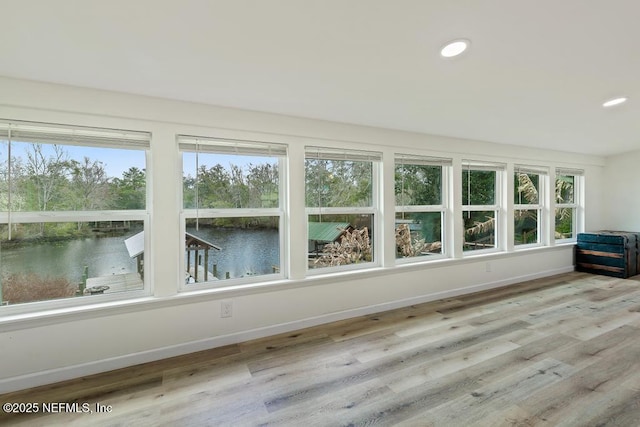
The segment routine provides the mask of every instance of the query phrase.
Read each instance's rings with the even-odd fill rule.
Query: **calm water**
[[[73,283],[81,283],[84,266],[88,267],[90,277],[136,272],[136,261],[129,256],[123,241],[135,232],[125,236],[80,239],[60,242],[35,244],[18,247],[0,246],[0,265],[2,273],[35,273],[41,276],[56,277],[66,277]],[[213,264],[217,264],[218,278],[224,278],[227,271],[232,278],[255,274],[272,274],[272,266],[279,266],[279,238],[277,230],[214,229],[188,230],[188,231],[222,248],[222,251],[210,251],[210,271],[213,271]]]
[[[3,273],[34,273],[44,277],[64,277],[74,284],[82,282],[84,265],[88,267],[89,277],[96,277],[133,272],[137,272],[135,260],[129,257],[124,242],[128,236],[113,237],[91,238],[49,243],[43,243],[14,247],[3,246],[0,250],[0,265]]]
[[[213,265],[217,264],[218,278],[224,278],[227,271],[231,278],[253,275],[271,274],[274,266],[279,267],[280,263],[279,252],[279,238],[278,231],[273,229],[240,229],[218,228],[201,228],[200,230],[188,229],[188,232],[222,248],[221,252],[212,249],[209,253],[209,271],[213,272]]]

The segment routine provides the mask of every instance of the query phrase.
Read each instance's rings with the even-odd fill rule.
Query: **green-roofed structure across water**
[[[336,241],[345,231],[351,229],[352,227],[349,223],[343,222],[308,222],[308,239],[319,242],[328,243]]]

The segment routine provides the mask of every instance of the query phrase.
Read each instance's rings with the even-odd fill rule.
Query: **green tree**
[[[556,198],[556,203],[559,204],[574,203],[575,199],[574,189],[575,177],[570,175],[556,175],[556,182],[555,190]],[[564,238],[571,237],[573,232],[573,208],[567,207],[556,208],[555,217],[555,232],[556,238]]]
[[[197,184],[196,178],[190,175],[186,175],[188,176],[183,176],[183,207],[188,209],[191,208],[191,209],[196,207],[196,193],[195,189]]]
[[[114,193],[113,202],[113,209],[144,209],[146,205],[146,176],[145,171],[135,167],[131,167],[122,173],[122,178],[113,178],[113,189]]]
[[[495,203],[496,171],[468,170],[464,169],[462,174],[463,182],[463,189],[462,193],[463,201],[462,205],[492,205]]]
[[[8,211],[10,198],[9,195],[9,173],[10,173],[7,159],[8,151],[5,147],[8,145],[6,142],[1,142],[0,147],[4,149],[0,153],[0,212]],[[3,154],[7,151],[7,155]]]
[[[536,243],[538,239],[537,233],[538,229],[538,211],[534,209],[523,209],[514,211],[514,217],[515,221],[514,234],[515,244],[521,244]],[[514,178],[514,203],[520,205],[534,205],[539,203],[539,195],[538,191],[539,179],[539,175],[520,172],[516,172]]]
[[[442,167],[437,165],[425,165],[405,163],[397,163],[395,169],[395,197],[397,206],[425,206],[442,204]],[[413,222],[411,228],[406,222],[399,222],[396,226],[396,243],[397,255],[401,257],[418,256],[427,252],[437,252],[441,250],[441,212],[407,212],[403,210],[396,217],[402,220],[409,220]],[[420,227],[419,231],[415,229],[417,223]]]
[[[233,207],[232,201],[231,184],[231,177],[228,171],[219,163],[209,169],[204,165],[200,166],[197,176],[194,180],[196,183],[196,187],[194,187],[194,200],[197,198],[197,204],[192,207],[207,208],[228,208]],[[195,192],[197,187],[197,195]]]
[[[440,166],[410,165],[412,164],[397,164],[395,171],[395,187],[396,203],[398,206],[421,205],[438,205],[442,203],[441,189],[442,187],[442,171]]]
[[[463,207],[476,205],[494,205],[496,202],[496,178],[497,174],[495,171],[485,170],[464,169],[462,175],[462,191]],[[495,213],[489,210],[485,211],[468,211],[464,212],[465,244],[470,243],[467,247],[474,248],[481,248],[490,247],[495,245]]]
[[[71,174],[71,201],[73,210],[95,210],[108,208],[111,204],[110,200],[111,196],[109,189],[109,180],[106,173],[104,165],[101,161],[92,161],[89,157],[84,157],[82,161],[73,160],[70,162]]]
[[[39,211],[45,211],[55,209],[57,205],[63,205],[64,200],[59,197],[61,191],[67,182],[66,176],[69,171],[69,162],[67,159],[67,154],[61,146],[57,145],[51,146],[51,150],[43,150],[43,144],[29,144],[26,153],[26,160],[25,169],[26,179],[24,183],[26,187],[22,192],[29,196],[28,201],[30,210]],[[46,151],[52,151],[48,155]]]
[[[252,207],[249,201],[249,193],[242,167],[232,164],[230,165],[231,187],[231,194],[233,206],[235,208],[248,208]]]
[[[278,164],[263,163],[258,165],[248,164],[248,172],[246,180],[249,194],[250,206],[268,208],[278,206],[279,199],[278,190]]]
[[[372,202],[372,163],[363,161],[308,159],[304,162],[306,166],[305,183],[306,187],[306,204],[310,207],[353,207],[370,206]]]

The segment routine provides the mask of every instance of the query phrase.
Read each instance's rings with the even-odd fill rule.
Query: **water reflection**
[[[279,237],[278,230],[272,229],[248,229],[215,227],[217,228],[202,228],[198,230],[191,228],[187,228],[187,232],[222,248],[220,251],[211,250],[209,254],[209,271],[213,273],[216,264],[217,278],[224,279],[228,271],[230,278],[244,277],[250,275],[261,275],[274,273],[274,268],[279,268],[280,264],[279,243]]]
[[[3,275],[34,273],[43,278],[65,277],[72,284],[82,283],[84,267],[88,266],[88,277],[99,277],[136,272],[136,260],[129,257],[124,241],[141,230],[132,230],[125,235],[46,242],[33,242],[18,245],[4,242],[0,245],[0,269]],[[222,248],[220,251],[211,250],[209,261],[209,271],[213,273],[215,264],[218,279],[224,279],[227,272],[231,278],[244,277],[248,275],[258,275],[271,274],[280,267],[279,240],[278,230],[269,229],[209,228],[200,228],[200,230],[188,229],[189,232]]]
[[[34,273],[42,277],[63,277],[75,284],[82,282],[84,266],[88,267],[89,277],[94,277],[136,272],[135,259],[130,259],[123,241],[130,235],[95,238],[89,238],[51,242],[32,243],[21,245],[4,244],[0,246],[0,265],[3,274]]]

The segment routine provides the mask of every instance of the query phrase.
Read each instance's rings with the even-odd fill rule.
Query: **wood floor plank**
[[[640,320],[640,313],[624,311],[607,316],[603,318],[594,318],[593,320],[585,321],[586,317],[582,319],[585,324],[576,328],[573,328],[569,330],[565,327],[561,329],[566,334],[582,340],[588,340],[620,327],[634,322]]]
[[[640,329],[627,325],[620,327],[586,341],[580,341],[571,346],[554,349],[548,353],[548,356],[562,361],[578,368],[582,368],[597,362],[602,359],[607,359],[613,356],[620,348],[638,337],[640,332]]]
[[[379,400],[383,401],[392,397],[394,393],[389,387],[380,380],[376,379],[341,389],[338,393],[325,394],[314,399],[311,404],[292,406],[267,415],[261,419],[260,425],[271,426],[314,426],[323,427],[329,425],[343,425],[343,420],[347,419],[352,413],[357,413],[362,405],[366,404],[372,400]]]
[[[572,320],[585,315],[589,312],[592,305],[592,303],[581,298],[574,298],[570,301],[562,302],[554,305],[545,307],[537,310],[535,309],[527,313],[527,321],[535,325],[540,325],[540,327],[550,327],[558,325],[568,320]]]
[[[503,324],[488,328],[481,333],[468,334],[459,338],[439,341],[429,346],[385,358],[369,364],[364,364],[349,375],[340,378],[325,380],[292,390],[288,393],[271,398],[265,402],[270,412],[288,406],[311,400],[320,395],[333,392],[343,387],[370,380],[378,376],[395,372],[409,366],[423,363],[425,359],[436,358],[474,344],[488,340],[525,326],[525,322],[505,322]]]
[[[425,363],[418,369],[413,371],[411,375],[394,375],[395,379],[390,378],[387,385],[393,390],[397,392],[403,391],[424,383],[431,379],[443,377],[513,350],[521,347],[501,337],[496,339],[470,346],[456,352],[451,353],[440,358],[432,363]]]
[[[387,312],[374,314],[353,319],[342,326],[331,330],[330,334],[331,338],[337,341],[347,340],[374,332],[387,330],[390,328],[397,328],[403,324],[410,324],[418,322],[424,318],[430,319],[433,316],[439,317],[443,316],[435,311],[439,307],[438,303],[431,302],[425,304],[415,305]],[[443,300],[444,306],[457,305],[460,303],[456,300]]]
[[[564,380],[540,392],[531,394],[520,406],[536,417],[556,425],[582,412],[584,408],[600,404],[603,395],[614,395],[618,393],[620,384],[629,372],[639,371],[640,365],[640,346],[632,342],[620,347],[607,359],[602,358],[596,362],[575,372]]]
[[[111,413],[61,413],[26,415],[0,413],[0,425],[35,426],[270,426],[444,426],[621,426],[638,427],[640,417],[640,277],[620,279],[574,272],[506,287],[355,318],[65,382],[0,396],[1,402],[74,402],[112,406]]]
[[[640,424],[640,393],[631,391],[624,389],[620,389],[610,395],[602,396],[600,400],[591,405],[580,417],[582,425],[607,426],[631,426]],[[570,425],[565,422],[562,422],[563,425]]]
[[[437,407],[459,397],[470,393],[488,383],[499,380],[505,376],[527,368],[545,358],[547,353],[554,349],[570,346],[579,341],[573,338],[560,335],[550,335],[512,351],[446,376],[430,380],[417,386],[399,392],[390,398],[388,397],[383,400],[375,399],[360,407],[358,412],[343,420],[343,425],[393,425],[416,417],[427,425],[438,425],[438,420],[433,417],[426,418],[423,414],[430,409]],[[405,377],[414,375],[414,370],[419,370],[423,366],[417,366],[412,369],[402,371]]]
[[[429,418],[435,419],[443,425],[472,425],[490,417],[495,409],[519,403],[525,400],[529,394],[558,382],[572,374],[574,370],[570,365],[551,359],[545,359],[513,374],[479,388],[470,393],[448,402],[429,411],[425,415]]]
[[[477,328],[469,325],[458,326],[450,325],[445,325],[435,328],[428,329],[421,333],[412,335],[410,340],[399,338],[396,334],[385,337],[384,342],[377,341],[371,346],[366,345],[362,348],[352,352],[357,359],[363,363],[369,362],[380,358],[413,350],[444,339],[454,339],[456,337],[471,333]]]

